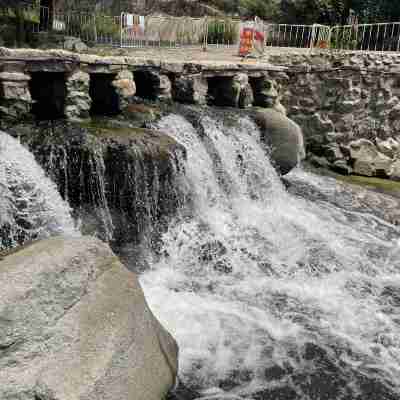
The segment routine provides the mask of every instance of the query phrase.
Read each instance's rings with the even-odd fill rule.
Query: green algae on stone
[[[350,175],[346,176],[335,174],[335,178],[346,183],[353,184],[361,186],[365,186],[378,191],[393,195],[400,196],[400,182],[395,181],[387,179],[372,177],[367,177],[355,175]]]
[[[150,129],[131,126],[125,124],[121,124],[117,121],[113,121],[101,119],[93,119],[93,120],[80,123],[80,126],[86,129],[90,135],[93,135],[101,141],[111,141],[117,144],[129,146],[139,147],[144,153],[148,153],[162,159],[167,159],[171,157],[171,151],[179,147],[176,141],[166,133]]]

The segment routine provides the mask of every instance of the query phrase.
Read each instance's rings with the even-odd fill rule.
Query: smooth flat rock
[[[126,269],[105,243],[91,237],[75,238],[56,237],[29,245],[14,253],[2,257],[0,267],[0,399],[5,400],[161,400],[174,384],[177,371],[177,345],[169,333],[162,328],[149,309],[135,274]]]

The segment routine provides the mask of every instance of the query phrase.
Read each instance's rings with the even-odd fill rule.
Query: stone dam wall
[[[309,56],[293,55],[289,57],[274,57],[273,62],[284,66],[288,69],[284,72],[270,72],[271,84],[276,85],[280,100],[285,107],[289,116],[302,127],[310,160],[319,166],[332,168],[340,173],[387,177],[400,180],[400,56],[393,54],[328,54]]]
[[[400,179],[400,54],[367,53],[293,53],[268,55],[262,60],[212,61],[184,62],[172,57],[161,59],[154,57],[149,59],[130,56],[108,57],[59,51],[13,50],[0,48],[0,118],[11,119],[31,118],[42,119],[66,118],[72,120],[88,118],[92,115],[113,115],[123,112],[134,98],[195,104],[246,108],[254,106],[273,108],[287,115],[301,126],[304,132],[309,160],[317,165],[330,168],[342,173]]]

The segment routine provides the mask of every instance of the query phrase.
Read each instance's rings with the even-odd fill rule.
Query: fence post
[[[94,43],[97,44],[98,40],[97,30],[96,21],[96,14],[93,14],[93,23],[94,39]]]
[[[329,50],[331,49],[332,35],[333,31],[333,27],[329,27],[329,31],[327,45]]]
[[[310,45],[310,51],[312,51],[314,47],[314,44],[316,32],[316,26],[318,25],[314,24],[312,26],[311,36]]]
[[[208,20],[206,15],[204,18],[204,33],[203,46],[203,50],[204,52],[207,51],[208,37]]]
[[[121,13],[120,16],[120,47],[123,48],[123,17],[124,13]]]

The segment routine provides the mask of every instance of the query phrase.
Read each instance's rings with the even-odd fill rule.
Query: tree
[[[15,16],[16,36],[16,41],[19,45],[25,42],[26,37],[25,30],[25,26],[24,7],[26,7],[26,2],[22,0],[0,0],[0,15],[2,10],[5,15],[10,11]],[[35,4],[36,0],[31,2],[31,4]]]
[[[314,23],[335,24],[346,24],[351,10],[355,11],[359,18],[359,22],[369,23],[382,22],[400,21],[400,1],[388,0],[281,0],[280,5],[280,17],[283,22],[294,23],[305,23],[310,24]]]
[[[345,7],[344,0],[282,0],[280,6],[280,17],[283,22],[292,23],[302,23],[306,24],[321,23],[329,24],[338,22],[341,18]]]
[[[272,0],[239,0],[239,10],[241,15],[251,17],[257,16],[265,20],[270,20],[276,16],[277,9],[276,2]]]
[[[367,22],[371,23],[376,22],[383,22],[400,21],[400,2],[392,0],[351,0],[351,8],[354,9],[359,16],[362,22]]]

